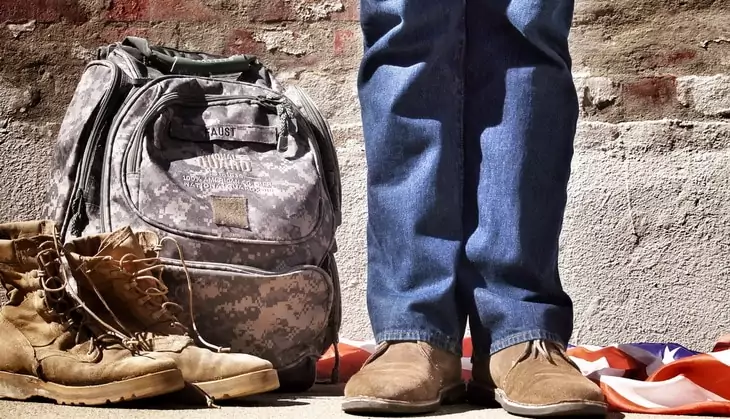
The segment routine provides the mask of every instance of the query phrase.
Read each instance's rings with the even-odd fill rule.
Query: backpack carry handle
[[[221,74],[242,73],[248,71],[257,58],[250,55],[236,55],[228,57],[218,56],[205,53],[184,51],[158,46],[150,46],[148,41],[142,38],[129,36],[122,41],[122,45],[133,47],[149,60],[150,64],[162,72],[170,74],[191,74],[204,75]]]

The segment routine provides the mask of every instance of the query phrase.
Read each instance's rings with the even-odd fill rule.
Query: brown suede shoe
[[[581,374],[579,369],[566,355],[563,348],[555,343],[543,341],[531,341],[507,348],[491,356],[489,363],[482,360],[475,360],[473,371],[473,379],[469,384],[469,401],[475,404],[488,404],[495,399],[507,412],[517,415],[532,417],[577,415],[586,416],[605,416],[607,409],[604,397],[599,387]]]
[[[345,388],[342,409],[348,413],[378,413],[419,414],[433,412],[439,409],[442,403],[452,403],[460,401],[464,395],[465,389],[461,376],[461,362],[457,355],[435,348],[425,342],[394,342],[381,344],[366,362],[362,369],[349,380]]]

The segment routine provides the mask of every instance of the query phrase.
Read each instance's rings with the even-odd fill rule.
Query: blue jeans
[[[566,344],[572,334],[573,303],[562,287],[558,271],[558,242],[563,220],[578,111],[567,40],[574,8],[573,0],[361,0],[361,19],[365,48],[358,79],[368,167],[368,309],[376,341],[422,340],[459,355],[468,319],[476,356],[490,354],[523,341],[543,339]]]

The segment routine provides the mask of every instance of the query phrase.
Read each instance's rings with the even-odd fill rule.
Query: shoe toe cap
[[[438,396],[438,386],[426,377],[407,371],[400,371],[396,373],[362,372],[354,375],[345,386],[344,395],[348,398],[367,398],[409,402],[419,402],[432,400]]]
[[[605,399],[603,393],[597,385],[583,376],[573,376],[558,375],[551,377],[542,377],[520,382],[511,382],[502,389],[509,399],[519,403],[533,405],[541,405],[565,403],[579,403],[583,402],[596,403],[603,403]]]

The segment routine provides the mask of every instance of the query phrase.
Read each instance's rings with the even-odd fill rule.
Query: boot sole
[[[280,385],[277,372],[274,368],[265,370],[248,373],[224,379],[205,382],[196,382],[191,384],[197,387],[215,400],[222,400],[239,398],[269,392],[278,389]]]
[[[502,390],[490,388],[475,382],[470,382],[468,388],[468,398],[470,403],[486,407],[496,407],[500,406],[507,412],[517,416],[534,417],[569,416],[605,416],[607,413],[607,407],[606,403],[588,401],[572,402],[567,402],[544,405],[534,405],[518,403],[509,399]]]
[[[169,370],[115,382],[89,386],[68,386],[44,381],[34,376],[4,372],[0,372],[0,398],[5,399],[25,400],[35,396],[53,400],[59,404],[74,405],[100,405],[158,396],[180,390],[185,384],[180,370]]]
[[[341,407],[345,413],[356,414],[422,414],[435,412],[443,405],[459,403],[464,400],[465,392],[465,388],[463,383],[442,390],[436,400],[421,402],[409,402],[370,397],[345,397]]]

